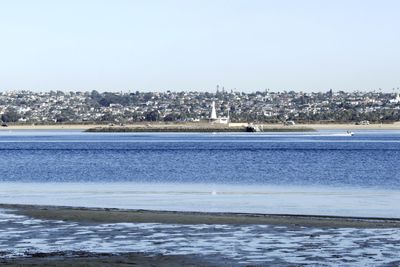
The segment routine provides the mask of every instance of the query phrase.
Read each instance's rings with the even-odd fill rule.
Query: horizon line
[[[244,93],[248,94],[260,92],[265,92],[282,93],[286,92],[305,93],[323,93],[331,91],[334,92],[357,93],[400,93],[400,87],[388,89],[379,88],[375,89],[335,89],[331,88],[322,90],[317,90],[313,91],[292,89],[276,90],[268,88],[264,89],[246,90],[242,90],[235,88],[230,88],[222,90],[222,88],[218,90],[217,89],[211,90],[199,90],[191,89],[185,90],[173,89],[157,90],[135,89],[116,90],[116,89],[78,89],[46,89],[42,90],[28,89],[0,89],[0,93],[24,92],[39,93],[59,92],[67,93],[72,92],[76,93],[79,92],[83,93],[96,91],[100,93],[137,93],[135,92],[144,93],[166,93],[170,92],[175,93],[186,93],[190,92],[203,93],[216,93],[226,91],[224,92]]]

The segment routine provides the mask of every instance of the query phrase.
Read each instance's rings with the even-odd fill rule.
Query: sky
[[[347,91],[366,90],[400,91],[400,33],[400,1],[392,0],[177,0],[0,0],[0,90],[31,90],[35,91],[58,90],[139,91],[191,90],[214,91],[217,86],[243,91],[265,90],[326,91],[330,89]]]

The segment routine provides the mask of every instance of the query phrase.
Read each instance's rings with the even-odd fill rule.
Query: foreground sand
[[[72,266],[83,267],[101,267],[110,266],[114,267],[135,266],[211,266],[234,266],[234,264],[223,260],[217,261],[213,260],[213,262],[209,261],[205,258],[194,255],[153,255],[142,253],[134,253],[112,254],[103,253],[99,254],[94,253],[76,252],[65,253],[63,252],[58,252],[56,253],[35,253],[31,255],[31,257],[22,258],[0,259],[0,266],[11,267],[11,266],[20,267],[30,266],[45,267],[51,266],[58,267],[68,267]]]
[[[400,219],[388,218],[369,218],[351,217],[329,216],[295,215],[261,214],[233,213],[216,213],[194,212],[156,211],[144,210],[127,210],[103,208],[89,208],[50,206],[0,204],[0,208],[16,210],[14,213],[40,219],[101,223],[115,223],[122,222],[145,223],[189,224],[250,224],[273,225],[314,227],[323,228],[400,228]]]
[[[400,219],[364,218],[324,216],[221,213],[178,212],[92,208],[83,208],[2,204],[0,208],[4,214],[11,214],[11,217],[3,217],[0,239],[5,242],[0,250],[0,266],[193,266],[303,266],[313,262],[316,266],[325,265],[347,265],[352,263],[357,266],[363,263],[388,263],[384,266],[398,266],[397,232],[400,227]],[[162,224],[133,226],[124,223],[137,223],[149,222]],[[92,247],[95,242],[103,252],[95,252]],[[251,261],[253,256],[263,261]],[[131,248],[133,252],[126,251],[127,246]],[[29,218],[45,219],[35,221]],[[25,215],[21,217],[12,214]]]

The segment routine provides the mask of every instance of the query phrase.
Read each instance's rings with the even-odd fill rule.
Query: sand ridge
[[[121,222],[142,223],[194,224],[228,224],[232,225],[247,224],[294,226],[326,228],[400,228],[400,219],[392,218],[373,218],[353,217],[331,216],[300,215],[282,214],[262,214],[240,213],[202,212],[153,211],[151,210],[130,210],[103,208],[70,207],[56,206],[48,206],[9,204],[0,204],[0,208],[11,209],[17,214],[23,215],[39,219],[102,223],[117,223]]]

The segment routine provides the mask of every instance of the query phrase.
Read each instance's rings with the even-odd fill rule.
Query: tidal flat
[[[22,205],[0,205],[0,262],[2,266],[205,266],[302,266],[306,265],[329,266],[396,266],[398,261],[400,238],[400,220],[394,219],[316,216],[208,213],[152,211]]]

